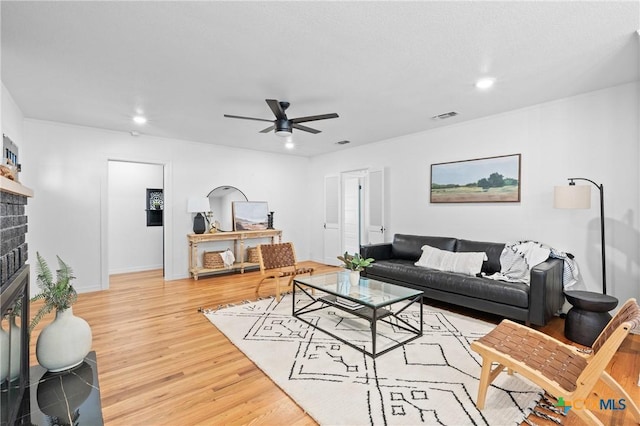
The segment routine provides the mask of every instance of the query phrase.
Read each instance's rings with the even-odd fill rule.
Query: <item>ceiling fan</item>
[[[265,99],[267,103],[275,116],[274,120],[225,114],[224,117],[231,118],[271,122],[272,125],[259,132],[262,133],[267,133],[275,129],[275,134],[284,137],[292,135],[293,128],[315,134],[319,133],[322,131],[299,124],[300,123],[335,118],[339,118],[338,114],[334,113],[294,118],[290,120],[285,113],[286,109],[290,106],[289,102],[274,100],[276,99]]]

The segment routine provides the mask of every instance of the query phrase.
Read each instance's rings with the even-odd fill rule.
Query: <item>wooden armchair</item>
[[[259,289],[261,284],[267,279],[276,279],[276,299],[280,302],[281,296],[281,278],[288,277],[286,287],[290,286],[295,276],[307,273],[313,274],[314,268],[299,268],[296,261],[295,253],[293,244],[289,242],[288,243],[270,244],[261,244],[257,246],[261,273],[262,277],[256,287],[256,295],[259,295]]]
[[[482,356],[483,362],[480,379],[477,403],[478,409],[483,409],[488,388],[491,383],[506,367],[509,373],[518,372],[557,399],[563,398],[568,407],[572,401],[587,401],[592,398],[591,391],[600,379],[625,401],[626,409],[630,412],[636,423],[640,423],[640,411],[637,404],[612,376],[607,373],[605,369],[623,341],[632,329],[640,327],[640,308],[634,299],[629,299],[611,320],[595,341],[590,351],[581,350],[530,328],[504,319],[494,330],[471,344],[471,348]],[[600,401],[594,401],[592,405],[583,404],[572,411],[588,425],[603,425],[590,409]],[[496,367],[492,369],[494,362]]]

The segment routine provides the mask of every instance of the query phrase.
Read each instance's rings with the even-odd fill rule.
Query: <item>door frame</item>
[[[101,269],[100,274],[101,278],[100,289],[105,290],[109,289],[109,266],[108,213],[109,202],[108,191],[108,177],[109,162],[114,161],[158,165],[163,166],[163,195],[165,208],[163,212],[164,216],[163,221],[163,266],[164,274],[163,278],[166,282],[168,277],[173,277],[173,271],[172,263],[166,261],[173,258],[173,246],[171,236],[173,232],[173,218],[171,206],[173,205],[171,179],[171,162],[153,160],[127,157],[126,158],[109,156],[105,159],[101,181],[101,188],[100,195],[101,199],[100,238],[100,249]]]
[[[339,229],[341,253],[342,252],[346,251],[345,220],[345,214],[346,204],[345,200],[347,195],[345,191],[345,182],[347,178],[357,178],[359,186],[357,195],[358,199],[358,245],[362,244],[362,240],[365,232],[367,219],[366,209],[367,203],[366,196],[367,188],[366,177],[368,173],[368,169],[358,169],[340,173],[340,197],[341,203]]]

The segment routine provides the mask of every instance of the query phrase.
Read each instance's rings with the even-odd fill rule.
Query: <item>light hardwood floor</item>
[[[218,425],[241,424],[286,425],[315,425],[314,421],[215,328],[197,309],[256,299],[253,292],[260,273],[254,272],[164,282],[160,270],[111,276],[109,291],[81,294],[73,308],[75,314],[90,322],[93,334],[93,348],[97,355],[103,414],[106,425]],[[640,336],[634,335],[626,340],[607,370],[627,389],[636,401],[640,401],[640,388],[636,386],[640,372]],[[624,411],[598,413],[604,424],[615,425],[628,424],[631,420]],[[563,319],[557,318],[541,330],[563,340]],[[31,362],[35,365],[35,343],[41,328],[53,318],[52,314],[38,325],[31,337]],[[497,323],[498,318],[439,304],[437,306]],[[607,387],[596,387],[595,399],[614,397]],[[300,262],[305,266],[315,266],[318,273],[336,268],[310,262]],[[580,425],[578,418],[570,413],[563,423],[568,426]],[[275,293],[274,286],[267,284],[261,291],[262,296]],[[555,423],[531,417],[537,425],[551,425]],[[37,303],[31,307],[33,313]]]

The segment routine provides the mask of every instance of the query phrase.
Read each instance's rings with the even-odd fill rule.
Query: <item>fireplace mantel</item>
[[[33,190],[19,183],[9,179],[3,176],[0,176],[0,192],[7,192],[12,194],[21,195],[28,197],[33,197],[34,195]]]

